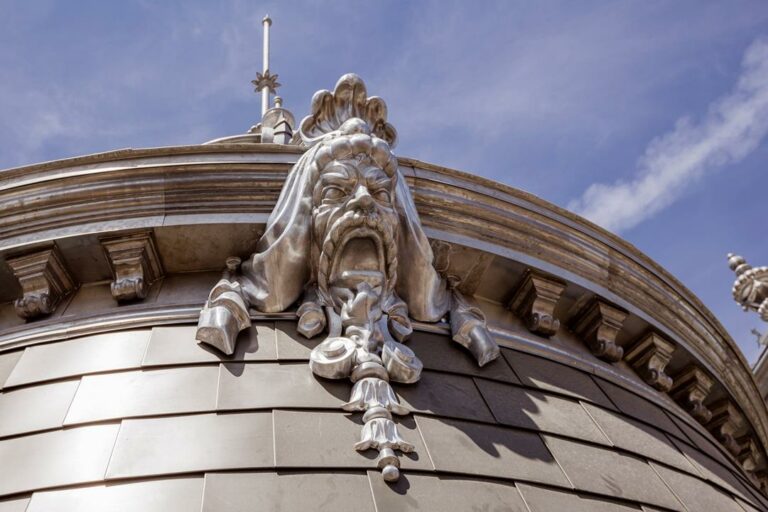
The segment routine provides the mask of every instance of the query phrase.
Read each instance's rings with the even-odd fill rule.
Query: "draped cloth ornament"
[[[234,257],[228,260],[226,273],[212,291],[199,319],[197,339],[232,354],[238,333],[250,325],[249,307],[264,313],[282,312],[297,304],[298,332],[310,338],[326,330],[328,335],[310,354],[310,369],[321,378],[349,378],[354,384],[351,399],[343,409],[364,411],[362,440],[354,446],[359,450],[376,449],[379,453],[377,463],[387,481],[399,478],[398,452],[410,452],[414,447],[400,436],[392,415],[408,414],[408,410],[400,405],[388,382],[414,383],[419,380],[423,364],[404,343],[412,332],[411,319],[433,323],[449,318],[454,340],[466,347],[482,366],[499,356],[499,349],[487,330],[482,312],[471,304],[434,268],[432,248],[422,229],[413,198],[392,151],[398,135],[386,120],[387,109],[383,99],[367,96],[365,85],[357,75],[349,74],[340,78],[333,92],[320,90],[312,99],[311,112],[300,124],[301,144],[308,148],[289,174],[254,254],[244,262]]]

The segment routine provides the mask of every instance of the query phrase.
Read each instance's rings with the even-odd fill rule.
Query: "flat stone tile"
[[[562,467],[577,491],[586,491],[679,510],[679,503],[646,461],[608,449],[601,448],[551,436],[544,435],[547,446]]]
[[[482,511],[505,512],[529,512],[515,486],[510,483],[495,482],[463,477],[454,477],[445,475],[431,476],[420,474],[401,474],[399,481],[393,484],[387,484],[378,471],[369,471],[368,474],[377,512],[440,511]]]
[[[737,479],[730,470],[701,451],[683,442],[673,438],[672,440],[680,451],[685,455],[687,459],[696,469],[696,473],[703,478],[719,485],[735,494],[738,494],[745,498],[749,498],[750,494],[743,484]]]
[[[157,302],[163,304],[198,304],[202,306],[206,301],[210,292],[214,286],[221,278],[221,272],[195,272],[193,273],[185,273],[167,276],[161,281],[160,290],[158,295]]]
[[[729,459],[719,448],[717,442],[708,432],[702,433],[685,422],[673,415],[668,415],[675,424],[687,436],[682,439],[692,444],[712,458],[716,460],[721,464],[730,467],[734,466]]]
[[[407,344],[416,354],[423,363],[425,368],[431,370],[437,370],[504,381],[514,383],[520,383],[502,356],[480,368],[474,359],[466,349],[450,339],[448,336],[421,332],[416,331]]]
[[[255,409],[262,408],[328,408],[339,409],[341,405],[349,400],[352,385],[349,380],[332,380],[315,377],[306,362],[280,364],[276,363],[229,363],[222,365],[217,404],[218,410]]]
[[[240,414],[208,414],[146,419],[124,420],[112,456],[107,473],[108,479],[211,470],[271,467],[273,463],[272,415],[267,412]]]
[[[111,419],[163,414],[174,414],[215,410],[219,371],[219,366],[203,366],[201,367],[180,367],[164,369],[123,372],[88,376],[84,376],[66,417],[65,425]]]
[[[326,333],[322,333],[309,340],[297,332],[297,323],[293,321],[276,321],[275,326],[277,353],[278,360],[293,360],[308,361],[311,350],[317,345],[324,340],[327,335]]]
[[[201,506],[203,489],[203,477],[177,478],[122,484],[103,485],[53,491],[38,492],[34,494],[26,512],[189,512],[198,512]]]
[[[736,489],[732,494],[735,494],[743,499],[752,503],[756,506],[761,506],[767,510],[768,510],[768,499],[764,493],[750,480],[743,474],[743,470],[738,472],[731,472],[727,479],[731,486]],[[729,492],[732,489],[728,488]]]
[[[172,365],[216,362],[225,361],[250,361],[277,360],[274,324],[269,322],[254,324],[239,335],[235,351],[230,357],[226,355],[216,349],[205,344],[198,344],[195,338],[197,326],[193,325],[160,327],[153,328],[142,366]]]
[[[511,426],[539,430],[603,444],[611,444],[579,402],[532,390],[482,379],[476,379],[477,385],[499,423]]]
[[[720,512],[744,512],[734,499],[705,482],[687,474],[652,463],[655,470],[683,503],[689,511],[703,511],[710,510]]]
[[[624,512],[639,511],[640,508],[613,501],[580,495],[573,492],[519,483],[517,487],[524,498],[530,512]]]
[[[574,368],[548,360],[544,358],[508,349],[501,349],[504,357],[524,384],[533,387],[548,391],[565,394],[580,399],[596,403],[606,407],[613,408],[609,400],[588,374]]]
[[[461,421],[418,416],[417,422],[432,459],[437,470],[494,477],[527,480],[562,486],[570,486],[569,482],[542,441],[538,434],[514,429]]]
[[[258,502],[258,510],[281,511],[313,511],[318,510],[338,512],[375,512],[369,484],[365,474],[340,473],[336,472],[298,473],[280,472],[282,473],[208,473],[205,477],[205,491],[202,512],[253,512]]]
[[[736,500],[737,502],[745,512],[760,512],[758,508],[756,508],[751,504],[737,497]],[[0,512],[2,512],[2,507],[0,507]]]
[[[0,501],[0,512],[25,512],[29,503],[30,498],[27,497],[19,499],[4,500]]]
[[[78,387],[79,380],[72,380],[63,382],[29,387],[0,393],[0,437],[60,427]]]
[[[674,424],[661,407],[637,395],[618,386],[596,377],[595,380],[621,412],[646,422],[683,439],[687,439],[680,429]]]
[[[690,473],[696,471],[690,463],[665,433],[657,429],[634,420],[617,412],[609,411],[590,404],[585,404],[586,409],[615,446],[633,452],[642,456],[662,462]]]
[[[397,385],[393,386],[402,404],[414,411],[452,417],[495,423],[493,416],[485,403],[472,378],[449,374],[428,371],[424,371],[420,379],[417,383],[409,385]]]
[[[751,503],[755,506],[761,507],[766,510],[768,510],[768,498],[760,491],[756,488],[751,485],[749,487],[745,487],[749,490],[749,496],[747,497],[742,496],[743,499]]]
[[[363,423],[361,414],[346,414],[331,412],[311,412],[274,410],[275,456],[277,467],[336,468],[376,468],[377,450],[358,452],[354,449],[354,444],[360,440]],[[407,454],[399,454],[402,469],[434,470],[413,418],[409,416],[394,418],[401,437],[415,446],[415,452]]]
[[[103,478],[119,427],[117,424],[106,424],[44,433],[8,439],[0,441],[0,461],[5,461],[0,466],[0,496],[30,491],[41,488],[93,482]]]
[[[3,388],[5,383],[24,351],[19,349],[18,351],[8,352],[0,354],[0,389]]]
[[[149,338],[150,330],[134,330],[108,333],[41,345],[27,347],[6,382],[6,387],[91,373],[136,368],[140,366]]]

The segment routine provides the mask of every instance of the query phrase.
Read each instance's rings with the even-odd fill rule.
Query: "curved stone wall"
[[[504,347],[502,358],[479,370],[469,356],[441,333],[415,332],[410,345],[426,365],[421,382],[414,386],[394,386],[402,403],[414,413],[398,421],[404,437],[417,447],[414,453],[401,456],[403,475],[394,487],[384,483],[375,467],[375,456],[357,453],[352,447],[360,434],[361,414],[346,414],[339,408],[349,395],[349,383],[314,378],[306,363],[314,342],[297,335],[292,320],[259,321],[240,339],[236,355],[227,358],[194,343],[195,325],[173,325],[108,332],[38,344],[0,353],[0,511],[192,510],[196,511],[273,510],[474,510],[553,511],[637,510],[742,511],[766,510],[768,504],[711,436],[670,400],[648,401],[623,385],[553,361],[542,355]]]
[[[625,324],[662,333],[677,347],[677,365],[692,361],[716,380],[719,395],[726,394],[746,417],[763,460],[768,442],[768,413],[743,355],[721,325],[691,292],[663,269],[626,242],[579,217],[524,192],[471,175],[406,158],[399,158],[400,169],[410,186],[426,233],[431,238],[470,248],[509,263],[500,266],[491,289],[475,289],[477,295],[501,302],[508,299],[526,266],[566,279],[576,295],[597,295],[629,312],[631,316]],[[179,261],[181,252],[197,250],[191,243],[162,256],[175,265],[165,272],[221,269],[223,259],[232,254],[248,255],[277,198],[288,170],[304,151],[298,147],[269,144],[235,144],[231,143],[117,151],[3,170],[0,192],[5,208],[0,216],[0,258],[47,241],[94,237],[96,233],[192,226],[201,231],[213,225],[231,235],[223,238],[209,228],[205,235],[216,239],[207,248],[229,246],[229,254],[198,253],[197,267]],[[0,268],[0,301],[11,300],[21,295],[15,280],[4,266]],[[620,333],[619,344],[631,344],[643,333],[630,330]],[[90,276],[89,282],[107,279],[108,275]],[[561,308],[566,317],[574,312]]]
[[[290,145],[225,144],[120,151],[2,171],[0,229],[0,510],[251,510],[256,505],[267,510],[631,510],[743,511],[768,510],[765,446],[768,442],[768,412],[743,356],[719,323],[687,289],[628,243],[575,216],[526,193],[470,175],[405,158],[398,160],[435,255],[434,268],[451,277],[457,290],[481,308],[503,357],[482,369],[448,337],[449,323],[418,323],[410,345],[426,367],[418,385],[393,387],[410,414],[397,420],[402,435],[416,452],[400,455],[403,475],[395,485],[384,484],[373,451],[358,454],[352,447],[361,435],[362,415],[343,412],[352,385],[315,378],[307,365],[309,351],[320,342],[297,336],[293,309],[277,314],[250,313],[255,326],[241,335],[232,358],[199,346],[194,339],[199,312],[228,257],[252,254],[287,174],[303,151]]]

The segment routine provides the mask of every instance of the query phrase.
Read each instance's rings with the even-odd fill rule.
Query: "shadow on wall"
[[[481,368],[464,349],[444,335],[415,333],[409,344],[426,366],[421,379],[417,384],[393,386],[401,402],[420,416],[396,416],[395,420],[405,437],[421,436],[431,454],[423,453],[422,443],[416,443],[418,451],[411,453],[397,453],[400,457],[428,463],[431,455],[440,470],[486,474],[488,470],[477,466],[499,467],[498,476],[511,477],[501,466],[526,465],[525,460],[536,461],[560,473],[555,460],[537,433],[540,428],[535,418],[542,413],[540,403],[548,399],[542,394],[538,403],[524,393],[514,372],[503,357]],[[278,322],[278,352],[281,364],[300,361],[305,364],[309,351],[324,338],[325,334],[309,340],[296,333],[293,322]],[[222,367],[238,378],[243,374],[248,356],[266,348],[255,329],[248,329],[240,335],[234,356],[226,357],[204,346],[200,348],[217,355],[222,362],[234,361]],[[516,411],[514,422],[501,426],[483,396],[495,386],[499,387],[497,394],[511,392],[515,397],[513,406]],[[349,401],[352,384],[348,381],[327,380],[313,375],[314,381],[330,395],[342,402]],[[361,429],[363,424],[361,413],[345,414],[346,419]],[[376,450],[369,450],[358,455],[369,460],[376,460]],[[519,476],[526,473],[521,467],[514,474]],[[396,489],[407,490],[407,484],[400,484]]]
[[[702,436],[677,439],[663,427],[649,424],[648,410],[641,408],[637,417],[626,406],[645,400],[633,394],[635,402],[602,389],[590,376],[574,368],[510,349],[503,349],[504,356],[480,369],[469,354],[445,335],[416,332],[408,343],[426,367],[419,382],[412,385],[392,385],[399,399],[413,414],[394,417],[404,439],[417,447],[415,453],[397,453],[404,466],[400,482],[390,487],[393,494],[410,494],[409,471],[429,471],[433,466],[444,474],[438,476],[450,486],[449,474],[514,481],[533,481],[564,488],[572,486],[560,466],[570,458],[588,456],[591,450],[618,449],[626,454],[625,460],[644,460],[649,449],[662,448],[685,453],[705,475],[723,487],[738,490],[749,496],[739,479],[717,459],[717,448]],[[204,346],[197,347],[215,356],[230,379],[253,378],[260,362],[285,369],[260,380],[268,387],[272,378],[288,378],[273,386],[275,409],[283,409],[284,427],[290,424],[291,415],[301,415],[303,422],[318,417],[297,429],[303,439],[311,438],[328,449],[313,456],[307,467],[329,467],[370,469],[378,455],[376,451],[355,452],[353,445],[358,441],[364,423],[361,413],[341,413],[339,404],[349,401],[352,385],[348,380],[328,380],[314,376],[308,366],[308,354],[325,336],[307,340],[297,333],[295,322],[281,321],[263,323],[240,334],[235,353],[230,358]],[[593,468],[592,482],[608,495],[623,495],[630,482],[604,468]],[[635,424],[636,442],[602,431],[614,415],[628,427]],[[246,381],[241,381],[239,392],[251,393]],[[545,445],[543,433],[552,434]],[[624,412],[615,412],[614,401]],[[579,401],[583,400],[590,404],[586,409]],[[596,411],[606,413],[592,419]],[[291,461],[301,468],[305,462]]]

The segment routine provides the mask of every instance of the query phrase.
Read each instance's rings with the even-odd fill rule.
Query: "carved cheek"
[[[347,212],[346,203],[338,205],[335,205],[327,210],[326,225],[326,233],[336,221],[340,218]]]
[[[345,204],[321,205],[317,206],[314,210],[313,217],[313,223],[314,235],[318,244],[323,244],[322,243],[331,227],[346,211],[345,205]]]
[[[329,219],[332,209],[326,206],[318,206],[313,211],[313,227],[315,239],[319,245],[321,245],[327,231],[327,228],[329,224]]]
[[[384,219],[384,225],[395,233],[400,229],[399,226],[400,226],[399,221],[400,220],[398,215],[394,208],[388,207],[381,207],[380,210],[381,214]]]

